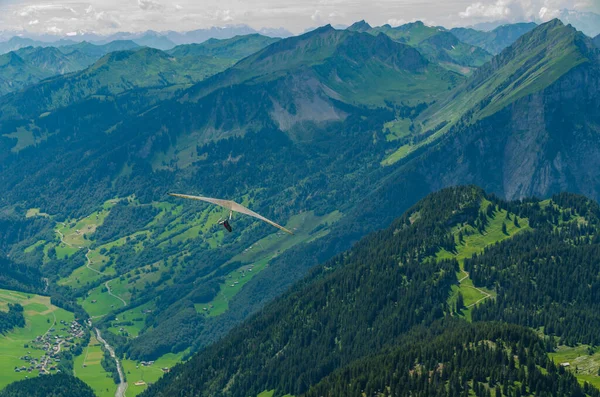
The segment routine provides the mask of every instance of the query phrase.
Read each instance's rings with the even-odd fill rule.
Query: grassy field
[[[33,252],[37,247],[42,246],[46,244],[46,241],[44,240],[39,240],[37,242],[26,248],[25,248],[24,252],[27,253]]]
[[[175,354],[167,354],[161,357],[150,366],[143,366],[138,362],[126,359],[121,361],[128,384],[126,395],[129,397],[136,396],[144,391],[148,387],[148,383],[155,383],[164,373],[162,368],[171,368],[181,361],[186,352]],[[139,381],[140,384],[136,385]]]
[[[272,397],[274,394],[275,390],[271,390],[269,391],[264,391],[257,395],[257,397]],[[292,395],[288,394],[287,394],[282,397],[293,397]]]
[[[86,299],[79,298],[78,302],[91,317],[98,317],[103,316],[118,308],[122,307],[123,303],[119,299],[114,297],[107,292],[104,284],[103,284],[91,290],[85,298]]]
[[[211,302],[201,303],[195,305],[197,311],[206,313],[210,316],[217,316],[225,312],[228,308],[228,303],[254,276],[267,267],[269,262],[286,250],[298,244],[316,239],[328,233],[328,229],[325,227],[313,233],[318,226],[325,226],[333,223],[340,219],[342,214],[336,211],[321,217],[315,216],[313,212],[308,212],[292,217],[285,227],[294,231],[294,235],[290,236],[281,232],[274,233],[258,241],[243,252],[233,258],[228,262],[240,261],[245,265],[226,275],[226,281],[220,285],[220,290],[218,294]]]
[[[457,259],[461,269],[457,276],[460,282],[459,284],[452,287],[452,291],[448,301],[451,306],[455,303],[459,293],[463,295],[464,303],[466,309],[462,310],[462,314],[469,322],[471,318],[471,307],[478,303],[495,296],[495,292],[479,287],[475,287],[467,272],[463,271],[464,260],[482,252],[486,247],[497,243],[513,236],[518,233],[531,230],[527,219],[517,217],[518,221],[519,227],[514,225],[514,221],[506,219],[507,212],[504,210],[499,210],[492,217],[488,217],[488,225],[483,233],[480,233],[469,225],[453,230],[457,244],[456,252],[449,252],[443,249],[438,252],[437,259]],[[484,199],[481,204],[481,209],[485,211],[490,202]],[[458,235],[461,230],[464,235],[463,242],[458,242]],[[502,230],[502,224],[506,224],[506,234]],[[511,214],[511,219],[517,215]]]
[[[600,368],[600,349],[596,348],[590,351],[590,347],[587,345],[580,345],[575,347],[562,346],[558,347],[557,351],[549,354],[556,364],[569,363],[569,368],[577,377],[581,383],[587,382],[600,389],[600,376],[597,375]]]
[[[400,119],[390,122],[384,124],[384,133],[386,133],[386,140],[391,142],[404,137],[410,135],[410,128],[413,122],[407,118],[405,119]]]
[[[49,218],[50,216],[49,214],[41,212],[42,211],[38,208],[32,208],[28,210],[26,214],[26,218],[38,217],[44,217]]]
[[[226,281],[220,285],[220,290],[218,294],[211,302],[204,304],[196,304],[195,307],[198,312],[204,312],[206,307],[206,313],[210,316],[217,316],[227,311],[229,300],[233,298],[241,289],[246,284],[258,273],[266,268],[270,259],[266,258],[253,264],[253,267],[250,271],[250,266],[245,266],[226,276]]]
[[[154,264],[138,267],[138,268],[110,281],[111,292],[128,302],[131,300],[131,289],[143,290],[147,284],[158,281],[164,272],[168,271],[168,267],[164,265],[164,261],[161,261]],[[169,280],[166,284],[170,284]]]
[[[91,243],[90,237],[94,234],[97,228],[103,224],[104,220],[110,212],[110,210],[117,202],[117,200],[111,200],[104,203],[102,210],[97,211],[83,218],[70,220],[57,224],[56,231],[62,238],[63,243],[67,246],[77,248],[88,247]]]
[[[27,325],[23,328],[18,328],[4,335],[0,335],[0,390],[9,383],[38,375],[37,369],[31,373],[23,372],[14,372],[14,367],[24,365],[24,361],[19,358],[26,355],[38,358],[44,354],[43,350],[38,350],[25,346],[38,336],[44,335],[57,322],[62,320],[70,322],[74,320],[73,314],[50,304],[50,298],[31,294],[27,294],[6,290],[0,290],[0,310],[7,310],[8,303],[20,303],[24,308],[24,314]]]
[[[115,325],[108,328],[109,331],[117,335],[121,334],[120,329],[121,327],[128,333],[130,337],[137,337],[139,333],[144,326],[145,320],[148,315],[145,311],[154,309],[154,302],[149,302],[139,306],[125,311],[118,315]],[[126,322],[127,321],[131,321],[134,325],[116,325],[116,322]]]
[[[98,397],[114,397],[117,386],[112,379],[111,374],[105,371],[101,364],[103,354],[100,343],[93,335],[89,344],[80,356],[76,357],[74,361],[74,374],[92,388]]]

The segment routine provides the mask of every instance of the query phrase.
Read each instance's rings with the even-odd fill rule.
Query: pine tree
[[[457,310],[456,311],[458,312],[464,308],[464,298],[461,292],[459,292],[457,296],[456,307]]]
[[[503,221],[502,226],[502,233],[506,235],[508,235],[507,230],[506,224]]]

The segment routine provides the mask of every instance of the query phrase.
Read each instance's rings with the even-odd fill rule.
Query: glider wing
[[[269,224],[293,236],[293,232],[264,217],[257,213],[233,201],[210,198],[204,197],[170,193],[169,195],[172,196],[181,198],[194,200],[208,202],[225,208],[233,211],[251,216]]]

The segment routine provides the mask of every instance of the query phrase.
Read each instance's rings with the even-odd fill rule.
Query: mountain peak
[[[371,30],[372,28],[365,20],[361,20],[361,21],[356,22],[349,27],[348,26],[347,30],[352,31],[361,32],[365,32]]]
[[[563,22],[559,19],[557,18],[555,18],[539,26],[543,26],[547,28],[553,28],[558,27],[565,26]]]
[[[477,70],[464,85],[460,96],[453,96],[445,106],[446,110],[439,112],[437,117],[449,118],[449,114],[455,113],[457,108],[470,109],[473,113],[465,113],[466,117],[473,120],[481,120],[498,112],[520,99],[536,92],[540,92],[553,85],[557,80],[565,78],[571,71],[581,66],[590,65],[594,68],[599,64],[600,52],[592,43],[591,39],[571,26],[566,26],[559,20],[555,19],[539,26],[521,37],[486,64]]]
[[[327,25],[322,26],[315,29],[304,34],[304,36],[317,35],[324,33],[335,31],[336,29],[333,28],[331,24],[327,24]]]
[[[19,67],[23,67],[25,63],[23,59],[16,53],[13,51],[11,51],[0,58],[0,67],[7,66]]]

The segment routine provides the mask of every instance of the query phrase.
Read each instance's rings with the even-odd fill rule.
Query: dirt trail
[[[484,295],[484,297],[469,305],[465,308],[470,308],[476,305],[486,299],[490,298],[491,296],[490,294],[474,286],[466,286],[466,287],[475,289],[477,291],[483,295]],[[459,284],[466,279],[469,278],[469,273],[464,270],[462,270],[465,275],[464,277],[459,280],[458,279]]]

